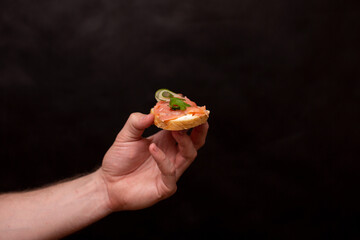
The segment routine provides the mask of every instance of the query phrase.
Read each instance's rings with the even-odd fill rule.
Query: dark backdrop
[[[210,128],[206,146],[200,150],[198,158],[178,183],[178,191],[174,196],[148,209],[132,212],[115,213],[66,239],[122,239],[126,238],[175,239],[208,237],[250,239],[262,238],[311,239],[354,239],[360,236],[359,230],[360,212],[358,191],[360,122],[359,113],[360,84],[357,70],[359,63],[359,14],[355,4],[345,1],[293,1],[281,0],[263,1],[207,0],[187,1],[143,0],[125,1],[73,0],[69,1],[41,0],[36,1],[2,0],[0,4],[0,155],[1,159],[0,192],[29,189],[93,170],[101,164],[102,157],[131,112],[138,111],[146,113],[155,104],[154,93],[158,88],[166,88],[183,93],[201,105],[206,105],[211,111]],[[145,134],[150,135],[158,130],[152,126]]]

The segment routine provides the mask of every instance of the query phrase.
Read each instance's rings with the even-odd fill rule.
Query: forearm
[[[57,239],[72,233],[106,216],[110,211],[107,207],[108,200],[107,189],[98,171],[74,180],[62,183],[38,190],[22,193],[16,193],[0,195],[0,236],[6,239]]]

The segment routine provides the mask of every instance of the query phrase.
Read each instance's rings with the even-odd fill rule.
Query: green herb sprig
[[[170,95],[170,100],[169,105],[172,110],[186,110],[186,108],[192,106],[184,102],[185,99],[178,98],[171,96]]]

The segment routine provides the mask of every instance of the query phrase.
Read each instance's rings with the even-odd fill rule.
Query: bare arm
[[[68,182],[61,183],[45,188],[28,192],[18,193],[4,194],[0,196],[0,235],[6,239],[58,239],[74,232],[98,220],[110,213],[110,211],[107,207],[108,200],[106,188],[97,170],[96,172]]]
[[[96,172],[79,178],[30,192],[14,193],[0,195],[0,236],[6,239],[58,239],[74,232],[104,217],[114,211],[131,210],[141,209],[152,205],[174,194],[176,190],[176,182],[196,157],[197,151],[205,142],[208,127],[207,123],[194,129],[191,136],[180,132],[161,131],[148,138],[142,138],[143,131],[153,123],[153,115],[147,115],[136,113],[131,115],[125,125],[104,157],[102,165]]]

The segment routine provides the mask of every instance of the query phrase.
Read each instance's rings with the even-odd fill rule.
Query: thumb
[[[131,114],[128,119],[124,126],[117,136],[117,140],[124,141],[135,141],[140,139],[145,129],[149,127],[153,124],[154,118],[153,114],[144,114],[136,112]]]

